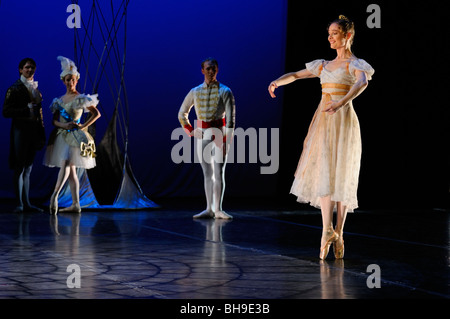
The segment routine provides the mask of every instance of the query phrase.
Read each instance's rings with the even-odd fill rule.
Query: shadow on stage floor
[[[416,298],[439,299],[449,298],[449,237],[450,215],[448,211],[439,210],[403,211],[358,210],[348,216],[345,235],[345,260],[335,260],[332,249],[325,262],[318,259],[321,230],[321,218],[318,210],[296,206],[285,207],[274,201],[227,201],[226,211],[234,216],[234,220],[193,220],[191,216],[203,208],[203,200],[170,199],[157,201],[162,207],[155,210],[123,211],[106,211],[84,210],[81,214],[61,213],[54,217],[46,213],[12,213],[8,202],[0,205],[0,299],[127,299],[136,298],[169,299],[336,299]]]

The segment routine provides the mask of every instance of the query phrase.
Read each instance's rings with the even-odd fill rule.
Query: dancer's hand
[[[79,124],[78,124],[74,122],[67,122],[66,124],[65,122],[65,127],[63,127],[67,130],[72,130],[76,128],[78,129],[79,128]]]
[[[268,88],[269,93],[272,98],[274,98],[277,96],[274,93],[275,89],[279,88],[278,87],[274,80],[273,82],[271,82]]]
[[[328,101],[327,103],[326,101],[325,108],[321,111],[324,112],[325,112],[331,115],[332,114],[336,113],[342,106],[340,102],[341,101]]]

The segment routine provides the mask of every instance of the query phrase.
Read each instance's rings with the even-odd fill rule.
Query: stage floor
[[[332,249],[325,262],[318,259],[321,231],[321,218],[318,210],[285,209],[270,205],[229,205],[226,211],[234,216],[234,220],[193,220],[192,215],[201,210],[202,204],[186,203],[187,209],[182,209],[183,201],[178,199],[172,207],[169,201],[156,210],[127,211],[84,211],[80,214],[59,213],[56,217],[45,213],[12,213],[8,205],[2,205],[0,217],[0,299],[118,299],[140,298],[165,299],[334,299],[417,298],[445,299],[450,297],[449,284],[449,237],[450,215],[448,211],[437,210],[421,211],[358,211],[348,215],[344,238],[346,250],[344,260],[335,260]],[[378,265],[380,272],[368,271],[369,265]],[[380,288],[374,287],[378,273]]]

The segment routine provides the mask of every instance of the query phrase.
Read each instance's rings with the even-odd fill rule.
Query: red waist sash
[[[210,128],[221,128],[225,126],[225,118],[222,118],[222,119],[210,121],[210,122],[203,121],[199,120],[197,121],[197,125],[198,127],[203,129]]]

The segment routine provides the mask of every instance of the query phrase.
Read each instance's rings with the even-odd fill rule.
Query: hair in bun
[[[334,23],[338,24],[340,26],[341,30],[344,34],[351,33],[350,44],[351,45],[353,44],[355,33],[355,29],[354,22],[352,21],[344,15],[339,15],[339,18],[335,20],[330,23],[329,24],[327,29]]]

